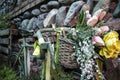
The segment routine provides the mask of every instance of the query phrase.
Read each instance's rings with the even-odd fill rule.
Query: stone
[[[55,23],[55,15],[57,14],[58,10],[59,9],[52,9],[48,14],[43,22],[44,27],[48,27],[52,24]]]
[[[78,15],[77,14],[84,3],[83,1],[77,1],[73,3],[72,3],[69,9],[65,19],[64,21],[64,25],[67,26],[70,21],[76,16],[74,15]]]
[[[25,19],[30,17],[31,16],[30,12],[26,11],[23,15],[24,20]]]
[[[24,16],[20,15],[19,17],[22,21],[24,18]]]
[[[111,2],[109,8],[109,12],[112,12],[110,13],[114,12],[115,8],[117,4],[116,2]]]
[[[120,0],[119,1],[119,3],[118,3],[116,8],[115,9],[113,13],[113,17],[118,18],[120,18]]]
[[[45,13],[49,11],[48,8],[47,4],[44,4],[40,6],[40,11],[43,13]]]
[[[40,10],[38,9],[33,9],[35,10],[31,10],[33,11],[31,12],[34,16],[38,16],[40,14]]]
[[[90,11],[90,6],[87,4],[83,4],[82,8],[81,8],[80,12],[83,11],[88,11],[86,10]]]
[[[17,17],[17,18],[14,19],[15,23],[16,23],[17,27],[21,27],[21,19]]]
[[[108,10],[110,4],[110,0],[99,0],[97,4],[95,6],[93,10],[92,14],[99,9],[103,9]]]
[[[63,26],[63,22],[67,13],[67,7],[65,6],[61,6],[63,7],[60,7],[56,15],[56,17],[55,21],[58,27],[59,26]]]
[[[74,27],[76,25],[77,21],[77,16],[75,16],[68,24],[69,26]]]
[[[29,22],[29,19],[24,19],[21,24],[22,28],[22,29],[26,29]]]
[[[113,30],[120,31],[120,19],[119,18],[113,19],[115,18],[112,18],[110,19],[105,23],[103,25],[109,26],[110,30]]]
[[[43,22],[46,17],[48,13],[42,13],[44,14],[40,14],[38,17],[37,25],[39,29],[43,28]]]
[[[60,6],[58,1],[49,1],[47,4],[47,5],[49,9],[58,8]]]
[[[106,22],[107,21],[111,18],[112,18],[112,13],[110,13],[108,12],[105,16],[103,20]]]
[[[43,22],[47,15],[47,13],[42,13],[44,14],[41,14],[36,17],[31,18],[28,24],[27,29],[29,30],[33,30],[42,29],[43,27]]]
[[[27,29],[28,30],[32,30],[36,28],[37,27],[36,23],[37,19],[38,18],[34,17],[32,18],[31,18],[28,24]]]
[[[22,1],[23,0],[17,0],[17,5],[20,5]]]
[[[58,0],[59,3],[63,5],[68,5],[74,2],[76,0]]]
[[[90,9],[91,12],[93,8],[93,0],[87,0],[87,4],[89,5]]]

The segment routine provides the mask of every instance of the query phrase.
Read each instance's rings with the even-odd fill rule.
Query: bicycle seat
[[[18,29],[18,31],[23,37],[32,36],[33,36],[34,32],[34,30],[28,30],[22,29]]]

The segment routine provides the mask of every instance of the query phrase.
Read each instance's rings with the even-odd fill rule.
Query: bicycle
[[[58,55],[59,55],[58,53],[59,47],[56,47],[56,50],[54,46],[53,47],[54,43],[51,43],[50,38],[49,40],[49,37],[47,41],[44,40],[42,33],[47,32],[56,32],[57,34],[57,39],[58,41],[61,31],[70,31],[71,29],[72,28],[67,28],[63,27],[65,28],[49,28],[41,29],[37,31],[36,36],[38,38],[40,49],[40,57],[42,56],[42,58],[38,58],[39,59],[43,60],[42,68],[42,72],[40,73],[43,75],[40,75],[41,80],[49,80],[52,78],[50,77],[55,77],[54,78],[56,77],[52,75],[52,76],[51,75],[50,71],[52,70],[53,71],[52,74],[55,73],[56,73],[57,77],[58,76],[63,73],[63,72],[59,70],[60,74],[57,73],[58,69],[57,71],[58,67],[57,66],[59,61],[58,58],[59,58]],[[26,49],[27,51],[26,47],[33,47],[33,45],[26,44],[25,39],[26,37],[32,33],[34,32],[23,30],[21,30],[23,38],[23,41],[22,42],[20,51],[16,53],[14,53],[9,57],[12,57],[10,58],[15,57],[15,62],[14,60],[12,67],[13,65],[14,69],[18,68],[17,69],[18,72],[17,72],[21,79],[24,75],[27,76],[29,75],[28,67],[29,67],[28,63],[29,65],[29,60],[27,63],[27,58],[26,60],[28,53],[26,53]],[[55,43],[59,45],[60,44],[59,41]],[[64,75],[60,75],[65,77],[67,76]],[[57,78],[56,80],[58,80]]]
[[[21,34],[23,38],[19,41],[20,43],[18,45],[20,49],[19,52],[12,52],[10,56],[9,57],[12,62],[11,63],[11,67],[16,71],[18,76],[20,77],[18,78],[22,78],[24,76],[28,76],[30,72],[29,67],[30,69],[30,59],[29,55],[31,54],[27,53],[27,51],[28,49],[26,48],[33,48],[33,45],[31,45],[26,42],[26,38],[29,36],[32,36],[33,35],[33,31],[30,31],[19,29],[19,33]]]
[[[63,31],[67,31],[67,32],[71,30],[71,28],[67,28],[63,27],[65,28],[47,28],[39,30],[37,32],[35,36],[38,38],[38,42],[40,47],[40,57],[43,61],[43,66],[42,71],[41,80],[51,80],[52,77],[54,80],[59,80],[60,75],[61,76],[65,78],[67,78],[67,75],[66,77],[64,71],[63,73],[62,71],[59,67],[58,69],[59,59],[59,53],[58,55],[59,51],[59,47],[58,47],[60,43],[59,42],[60,33]],[[54,46],[53,47],[54,43],[53,44],[53,46],[50,40],[48,38],[48,41],[45,41],[42,34],[43,33],[45,32],[56,32],[57,35],[56,50]],[[65,75],[62,75],[60,74],[64,74]],[[57,74],[55,75],[52,74]],[[42,55],[42,59],[41,57]],[[59,72],[61,73],[58,73]]]

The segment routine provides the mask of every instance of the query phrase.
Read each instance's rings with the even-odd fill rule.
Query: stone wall
[[[68,1],[60,0],[52,0],[48,1],[40,0],[39,1],[35,0],[26,0],[26,1],[22,3],[11,12],[11,14],[14,14],[10,17],[15,17],[11,20],[17,24],[18,24],[18,26],[22,28],[22,27],[26,26],[26,29],[30,29],[32,25],[33,27],[34,25],[33,29],[34,28],[37,26],[38,28],[49,27],[54,23],[58,26],[68,26],[72,27],[76,25],[77,21],[77,18],[81,10],[90,10],[91,15],[92,14],[97,10],[101,8],[104,8],[107,12],[107,14],[104,19],[106,22],[110,20],[115,16],[118,16],[115,18],[119,18],[119,13],[120,13],[119,9],[115,10],[117,9],[115,8],[119,8],[120,1],[118,4],[116,1],[112,0],[99,0],[101,1],[95,0],[66,0]],[[30,5],[34,5],[35,6],[32,6]],[[116,13],[116,14],[113,13],[117,12]],[[111,3],[111,7],[110,5]],[[36,23],[37,25],[35,25]],[[117,26],[119,26],[118,24]],[[112,27],[114,27],[113,25]]]
[[[103,25],[108,25],[113,30],[120,30],[120,15],[119,17],[120,10],[119,6],[120,4],[120,0],[119,2],[115,0],[49,0],[46,2],[42,1],[44,2],[41,4],[36,5],[38,6],[32,7],[33,8],[32,9],[27,11],[27,9],[28,9],[31,8],[31,7],[25,3],[23,3],[27,5],[22,8],[20,8],[23,4],[20,6],[15,8],[15,10],[13,12],[13,17],[14,17],[12,21],[17,24],[17,29],[20,28],[30,30],[35,30],[35,31],[42,28],[51,27],[51,24],[56,24],[58,28],[59,27],[63,26],[70,27],[74,27],[76,25],[78,16],[81,10],[90,10],[91,15],[92,14],[97,10],[101,8],[104,8],[107,12],[107,14],[104,19],[106,23]],[[111,80],[118,80],[120,74],[118,70],[119,66],[113,66],[115,65],[114,63],[116,62],[109,60],[105,62],[105,65],[106,67],[104,72],[107,78],[111,78]],[[36,3],[34,3],[32,1],[31,5]],[[116,59],[117,63],[118,65],[118,61]],[[114,73],[111,72],[114,71]],[[22,15],[17,15],[20,14]],[[114,77],[109,77],[112,76]],[[36,1],[38,0],[34,0]],[[29,6],[29,8],[27,7]]]
[[[10,42],[10,38],[8,37],[10,37],[9,33],[10,33],[9,29],[4,29],[6,30],[0,30],[0,64],[8,64],[8,57],[10,48],[9,44]]]

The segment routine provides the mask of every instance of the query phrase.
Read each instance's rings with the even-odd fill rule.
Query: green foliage
[[[39,76],[37,76],[39,75],[35,73],[31,73],[31,75],[27,77],[25,76],[24,76],[20,79],[18,80],[41,80]]]
[[[59,64],[59,52],[60,46],[60,42],[59,37],[60,39],[60,33],[57,33],[57,37],[56,44],[56,59],[55,60],[56,64]]]
[[[15,72],[10,68],[5,66],[1,66],[0,69],[0,80],[18,80]]]
[[[90,27],[86,24],[86,17],[84,13],[84,11],[81,11],[78,17],[78,21],[76,26],[76,30],[81,31],[79,30],[84,30]]]
[[[74,42],[76,43],[75,46],[75,50],[78,64],[80,65],[81,74],[79,75],[81,75],[80,80],[92,80],[96,78],[94,77],[96,73],[96,71],[99,71],[100,74],[102,74],[98,69],[98,67],[96,67],[97,65],[95,60],[97,60],[99,56],[98,55],[95,50],[94,45],[92,39],[95,35],[95,30],[91,27],[87,25],[85,15],[83,11],[82,10],[78,18],[78,22],[76,26],[76,38]],[[105,21],[103,21],[99,22],[96,26],[98,27],[101,26],[104,22]],[[105,77],[101,75],[100,78],[101,76],[101,80],[105,79],[103,78]]]
[[[3,14],[5,15],[1,15],[0,18],[0,28],[7,28],[10,24],[9,20],[10,18],[10,14]]]
[[[51,68],[51,75],[53,80],[73,80],[73,73],[71,72],[68,73],[64,71],[62,67],[58,65],[55,65],[55,69]]]

